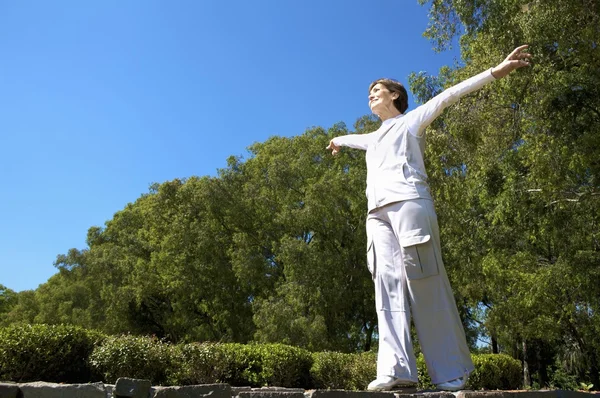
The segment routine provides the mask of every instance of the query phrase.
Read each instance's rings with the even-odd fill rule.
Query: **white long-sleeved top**
[[[491,81],[495,80],[490,69],[447,89],[424,104],[412,111],[384,121],[379,129],[374,132],[366,134],[353,134],[334,138],[333,143],[338,146],[345,146],[358,149],[366,150],[368,211],[381,207],[394,202],[418,198],[431,199],[423,157],[425,140],[424,132],[426,127],[447,107],[457,101],[463,96],[476,90]]]

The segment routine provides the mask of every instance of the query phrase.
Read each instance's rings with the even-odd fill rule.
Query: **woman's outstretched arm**
[[[342,146],[345,146],[357,149],[367,150],[369,143],[373,140],[375,132],[371,133],[365,134],[352,134],[333,138],[329,143],[326,149],[331,149],[333,155],[337,154],[340,150]]]
[[[479,89],[486,84],[490,82],[504,77],[514,70],[529,65],[530,54],[522,51],[526,49],[529,45],[523,45],[518,47],[514,50],[498,65],[447,89],[427,102],[406,115],[406,120],[410,133],[418,136],[422,135],[426,127],[441,114],[444,109],[456,102],[462,97],[470,93]]]

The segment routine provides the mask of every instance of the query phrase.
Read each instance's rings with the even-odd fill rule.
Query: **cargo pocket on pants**
[[[399,240],[402,248],[402,255],[407,277],[409,279],[420,279],[439,274],[438,261],[430,234],[425,233],[422,229],[416,229],[402,233]]]

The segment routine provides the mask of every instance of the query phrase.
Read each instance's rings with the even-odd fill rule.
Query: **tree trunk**
[[[522,344],[523,366],[523,387],[528,389],[531,385],[528,362],[526,340],[523,340]]]
[[[592,351],[590,354],[590,373],[591,381],[593,385],[593,390],[599,390],[600,388],[600,369],[596,352]]]
[[[498,354],[499,352],[498,348],[498,344],[497,339],[493,336],[491,337],[492,349],[492,353],[494,354]]]
[[[372,341],[374,330],[374,324],[369,325],[371,326],[365,326],[366,334],[364,349],[364,351],[370,351],[371,349]]]

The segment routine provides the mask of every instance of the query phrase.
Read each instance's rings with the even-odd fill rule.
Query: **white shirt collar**
[[[393,118],[388,119],[382,122],[382,126],[388,126],[393,123],[394,123],[403,116],[405,115],[403,114],[401,114]]]

